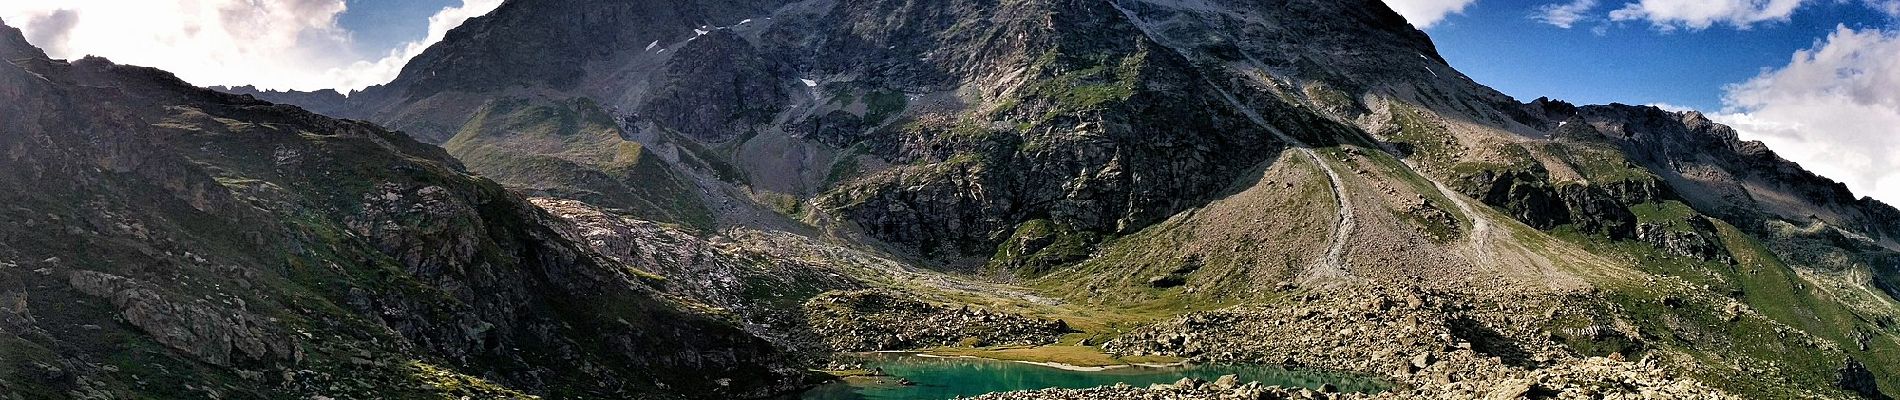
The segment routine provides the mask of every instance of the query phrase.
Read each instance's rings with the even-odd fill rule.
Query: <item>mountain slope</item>
[[[756,229],[807,232],[855,249],[885,249],[934,273],[1018,285],[1061,304],[1052,307],[1006,294],[962,301],[1011,303],[1026,313],[1056,316],[1112,343],[1102,349],[1247,361],[1290,362],[1382,374],[1426,397],[1450,396],[1597,363],[1591,357],[1640,358],[1662,371],[1748,397],[1877,396],[1900,388],[1900,334],[1895,325],[1893,207],[1860,198],[1697,115],[1618,105],[1578,107],[1550,100],[1521,103],[1463,76],[1436,54],[1430,40],[1377,0],[813,1],[695,5],[653,1],[551,3],[519,1],[470,22],[388,86],[309,104],[312,108],[389,124],[430,142],[445,140],[494,98],[590,98],[622,123],[623,136],[655,150],[719,204],[714,237]],[[1392,288],[1391,299],[1421,298],[1415,330],[1324,311],[1298,336],[1202,335],[1206,320],[1259,311],[1326,310],[1360,305],[1369,288]],[[729,213],[774,208],[809,227]],[[525,42],[565,51],[489,54]],[[1400,356],[1457,360],[1408,369]],[[606,32],[616,40],[573,43],[578,32]],[[1396,352],[1324,351],[1313,342]],[[1150,345],[1170,336],[1207,338],[1204,342]],[[1447,389],[1459,377],[1482,376],[1473,388]],[[474,72],[439,60],[464,60],[491,68]],[[568,147],[525,151],[527,157],[572,151]]]
[[[554,218],[493,182],[469,176],[446,152],[366,123],[336,120],[289,107],[194,88],[159,70],[115,65],[97,57],[68,62],[51,60],[25,43],[16,29],[2,28],[0,37],[0,144],[0,182],[7,223],[0,236],[0,392],[31,398],[311,398],[389,398],[522,397],[527,393],[564,397],[720,398],[764,395],[800,386],[802,372],[784,365],[777,349],[700,307],[670,299],[641,284],[628,265],[616,263],[558,236]]]
[[[551,193],[560,197],[576,198],[645,218],[709,229],[713,218],[693,190],[693,186],[657,156],[638,143],[624,139],[617,122],[591,102],[584,99],[543,105],[520,99],[498,99],[480,110],[457,135],[443,144],[444,149],[467,165],[470,170],[510,186]]]

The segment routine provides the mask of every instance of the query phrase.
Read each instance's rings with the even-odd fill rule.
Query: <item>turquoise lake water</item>
[[[829,383],[802,394],[799,398],[805,400],[930,400],[973,396],[991,392],[1056,388],[1086,388],[1125,383],[1141,388],[1155,383],[1173,383],[1185,376],[1211,381],[1227,373],[1237,375],[1241,382],[1256,381],[1269,385],[1315,388],[1330,383],[1342,391],[1373,392],[1382,390],[1384,384],[1380,381],[1351,375],[1311,371],[1291,370],[1270,366],[1232,365],[1196,365],[1165,367],[1130,367],[1091,372],[1066,370],[1022,363],[970,358],[937,358],[898,353],[864,355],[865,368],[880,367],[889,376]],[[900,377],[914,382],[911,386],[896,385]]]

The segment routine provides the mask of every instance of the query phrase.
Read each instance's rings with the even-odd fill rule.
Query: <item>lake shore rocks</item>
[[[920,301],[901,294],[879,290],[856,290],[825,293],[807,302],[805,308],[811,328],[833,350],[843,352],[895,350],[909,350],[941,346],[1035,346],[1055,343],[1062,335],[1074,331],[1064,321],[1036,319],[1013,314],[965,306],[954,308]]]
[[[1528,328],[1526,323],[1506,324],[1452,296],[1421,289],[1365,288],[1350,296],[1312,297],[1273,307],[1252,306],[1193,313],[1136,330],[1101,345],[1110,354],[1178,356],[1204,362],[1262,363],[1364,373],[1386,378],[1397,386],[1376,398],[1422,399],[1477,398],[1733,398],[1694,379],[1676,376],[1655,359],[1627,362],[1617,357],[1582,357]],[[1100,393],[1084,391],[997,398],[1066,399],[1107,398],[1227,399],[1292,398],[1273,391],[1248,392],[1191,390],[1176,388],[1116,390],[1141,392],[1130,397],[1089,397]]]

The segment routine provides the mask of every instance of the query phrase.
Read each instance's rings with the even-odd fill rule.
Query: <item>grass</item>
[[[868,93],[863,97],[867,109],[863,117],[864,125],[869,126],[881,126],[891,118],[902,113],[908,105],[908,99],[905,93],[894,91],[881,90]]]
[[[410,378],[419,385],[421,389],[439,394],[445,398],[467,398],[471,396],[486,399],[535,399],[539,397],[528,395],[494,384],[482,379],[470,376],[423,362],[412,361],[404,367],[411,373]]]
[[[1031,278],[1040,276],[1059,266],[1083,260],[1089,256],[1103,236],[1092,232],[1077,231],[1047,219],[1035,219],[1020,224],[1010,238],[997,246],[989,264],[991,268],[1003,269],[1018,276]]]
[[[1625,350],[1633,345],[1624,338],[1613,337],[1586,343],[1565,333],[1567,329],[1621,318],[1637,327],[1647,350],[1664,349],[1685,354],[1703,365],[1682,372],[1748,398],[1805,397],[1794,388],[1830,388],[1843,353],[1805,342],[1800,334],[1784,335],[1784,326],[1798,329],[1840,348],[1853,348],[1848,333],[1871,325],[1840,303],[1808,289],[1800,276],[1752,238],[1729,225],[1716,220],[1717,233],[1736,257],[1738,266],[1668,255],[1653,247],[1633,241],[1614,241],[1561,227],[1552,234],[1597,254],[1622,256],[1643,271],[1662,277],[1655,281],[1606,283],[1602,295],[1614,308],[1601,310],[1597,319],[1559,318],[1549,327],[1553,334],[1586,354]],[[1888,388],[1893,386],[1896,349],[1891,340],[1878,340],[1872,352],[1854,352]],[[1683,207],[1664,205],[1648,211],[1652,218],[1683,217]],[[1733,298],[1761,314],[1743,314],[1730,320],[1726,304]],[[1722,365],[1776,372],[1772,374],[1732,374]]]
[[[703,205],[694,188],[678,171],[637,143],[623,139],[616,120],[585,98],[558,102],[538,103],[520,99],[499,99],[481,109],[444,148],[463,161],[470,170],[514,187],[536,190],[544,194],[584,201],[644,218],[708,231],[715,223],[711,211]]]
[[[1661,226],[1672,231],[1685,232],[1691,232],[1697,230],[1691,222],[1693,218],[1697,218],[1700,214],[1686,204],[1675,200],[1668,200],[1661,202],[1643,203],[1630,206],[1629,210],[1636,216],[1638,223]]]
[[[1091,58],[1065,57],[1053,50],[1043,54],[1037,61],[1034,67],[1044,73],[1052,71],[1066,71],[1037,81],[1024,90],[1029,96],[1053,100],[1056,107],[1048,111],[1045,117],[1074,114],[1079,111],[1094,109],[1106,103],[1124,101],[1132,98],[1141,80],[1141,74],[1149,54],[1144,50],[1130,54],[1113,63],[1101,57]],[[1070,63],[1085,65],[1065,65],[1058,69],[1057,63],[1063,63],[1065,58]]]
[[[1392,108],[1393,121],[1401,128],[1390,140],[1410,145],[1413,157],[1434,165],[1441,165],[1455,162],[1458,153],[1456,140],[1449,131],[1434,121],[1428,119],[1423,111],[1402,103],[1393,103]]]
[[[1564,161],[1590,182],[1601,185],[1625,182],[1652,182],[1660,180],[1653,173],[1628,161],[1620,151],[1606,144],[1564,141],[1551,143],[1540,148]]]
[[[853,152],[848,152],[841,155],[831,164],[822,187],[830,187],[836,184],[859,176],[863,173],[861,163],[859,159],[860,154]]]

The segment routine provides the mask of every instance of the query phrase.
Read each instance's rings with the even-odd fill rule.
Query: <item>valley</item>
[[[1379,1],[1259,0],[786,0],[692,1],[512,0],[458,28],[407,64],[396,81],[347,94],[194,87],[163,71],[97,59],[52,60],[9,27],[0,37],[0,182],[7,226],[0,229],[0,398],[626,398],[659,399],[817,398],[1144,399],[1888,398],[1900,392],[1900,209],[1852,193],[1693,111],[1514,99],[1470,79],[1443,61],[1429,38]]]

